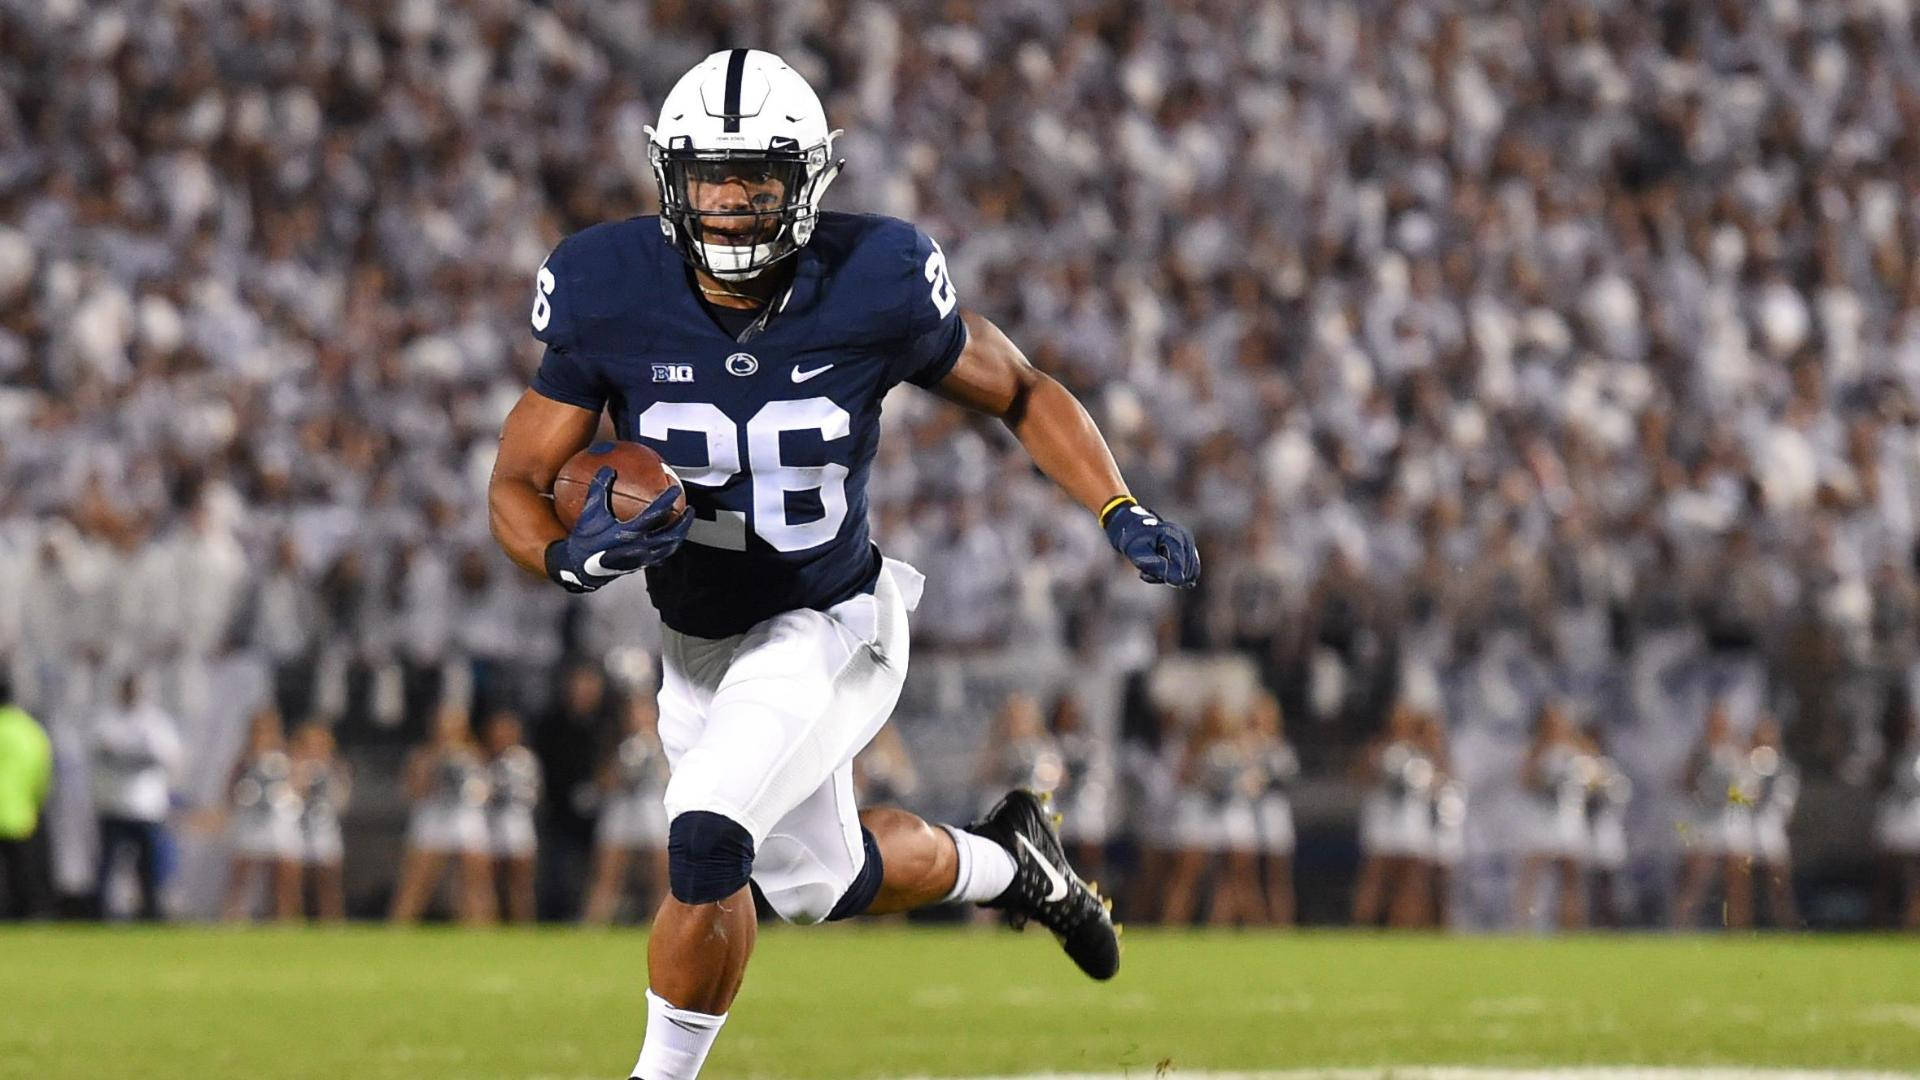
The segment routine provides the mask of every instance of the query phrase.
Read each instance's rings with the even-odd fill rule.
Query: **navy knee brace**
[[[753,841],[746,829],[722,815],[706,811],[689,811],[676,816],[671,823],[668,842],[670,891],[675,899],[686,904],[704,904],[726,899],[747,885],[751,877],[754,855]]]
[[[873,834],[863,827],[861,831],[865,855],[862,868],[827,917],[827,921],[836,921],[864,913],[874,900],[881,886],[884,870],[880,852]]]

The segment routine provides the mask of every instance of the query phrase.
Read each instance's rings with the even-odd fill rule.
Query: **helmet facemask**
[[[720,281],[748,280],[793,254],[810,239],[817,220],[819,201],[844,162],[830,160],[833,134],[811,148],[801,148],[790,139],[774,138],[766,149],[696,149],[685,135],[673,138],[664,146],[650,128],[649,154],[661,194],[661,220],[669,240],[689,263]]]

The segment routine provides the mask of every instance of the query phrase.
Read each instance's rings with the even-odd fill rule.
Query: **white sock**
[[[958,866],[955,886],[942,902],[947,903],[961,901],[977,903],[992,900],[1005,891],[1011,883],[1017,868],[1013,856],[993,841],[953,826],[941,826],[953,837],[958,857]]]
[[[631,1075],[642,1080],[695,1080],[726,1018],[726,1014],[714,1015],[675,1008],[649,989],[646,993],[648,1019],[642,1049]]]

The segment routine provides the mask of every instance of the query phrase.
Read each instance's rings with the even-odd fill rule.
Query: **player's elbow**
[[[524,487],[524,482],[504,478],[497,470],[489,480],[487,498],[489,525],[492,536],[504,547],[508,542],[509,518],[507,507],[511,500],[508,489],[516,485]]]
[[[1022,360],[1013,370],[1010,396],[1000,414],[1000,418],[1016,435],[1029,418],[1051,393],[1064,393],[1064,389],[1049,376]]]
[[[552,519],[551,508],[540,486],[530,479],[497,469],[489,481],[487,496],[489,530],[495,541],[507,555],[529,572],[540,573],[539,553],[545,546],[544,539],[549,531],[558,528],[557,520],[551,527],[543,528],[541,518]]]

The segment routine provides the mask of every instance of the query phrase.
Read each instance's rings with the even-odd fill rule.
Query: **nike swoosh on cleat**
[[[1024,835],[1016,833],[1016,839],[1032,856],[1050,883],[1051,890],[1045,898],[1046,903],[1058,902],[1067,896],[1069,887],[1066,879]]]
[[[831,369],[835,364],[828,364],[808,371],[796,367],[789,373],[793,383],[802,383]]]

